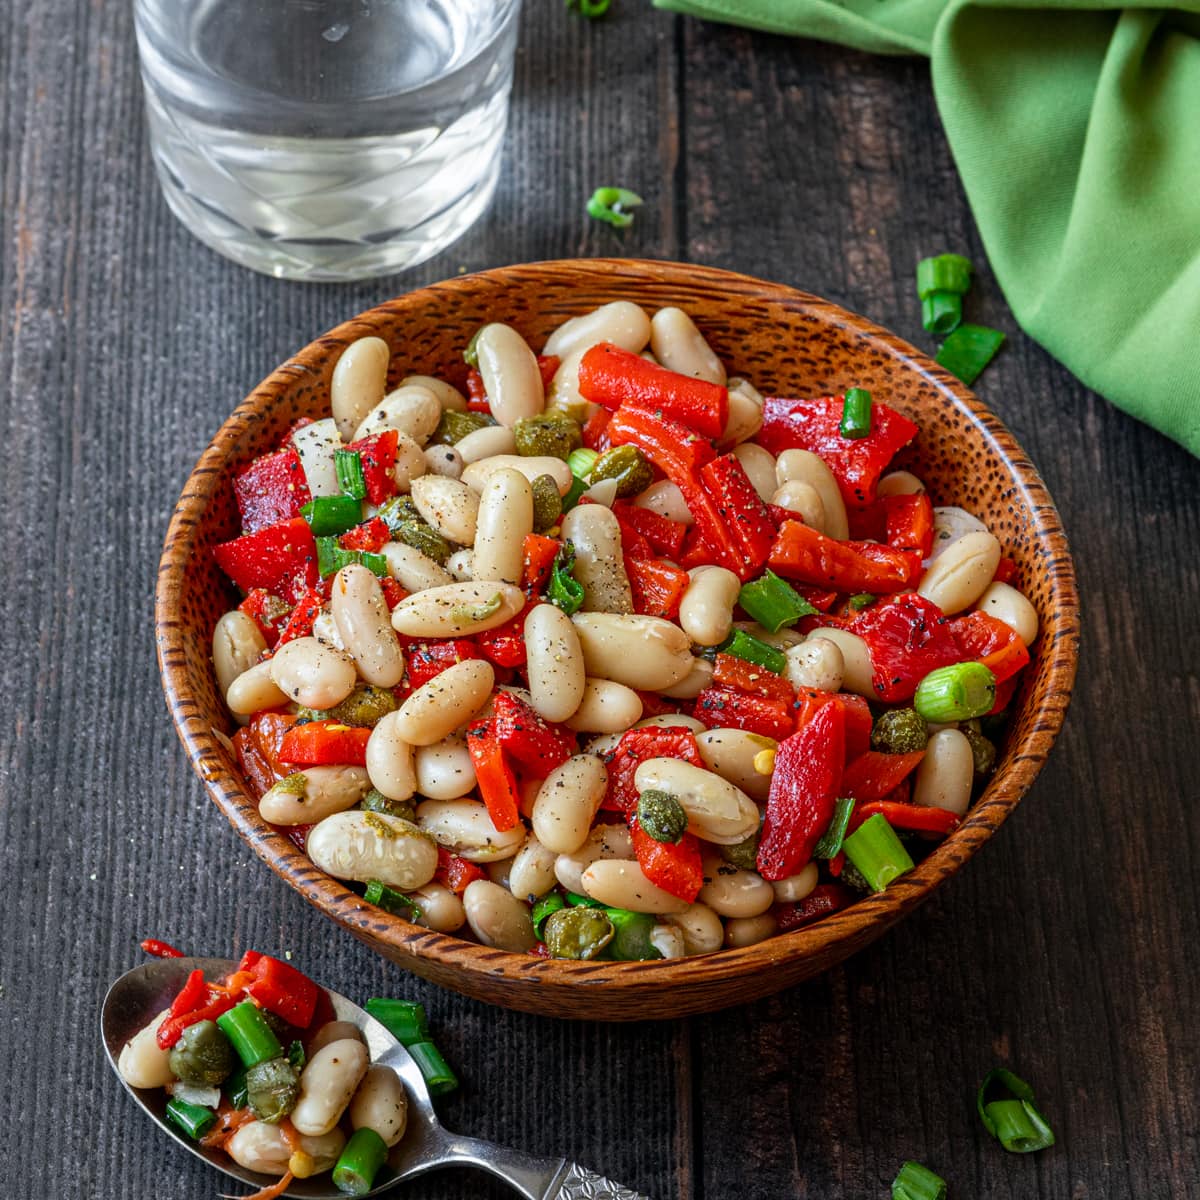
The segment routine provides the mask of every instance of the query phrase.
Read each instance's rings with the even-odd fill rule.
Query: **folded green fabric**
[[[1200,337],[1200,0],[1166,9],[1135,3],[1113,8],[1090,0],[674,0],[654,0],[659,7],[773,32],[825,39],[880,53],[929,54],[937,104],[995,274],[1020,325],[1087,384],[1126,411],[1200,454],[1200,366],[1194,348]]]

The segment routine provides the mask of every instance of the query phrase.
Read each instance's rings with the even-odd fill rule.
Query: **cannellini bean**
[[[723,451],[747,441],[758,433],[762,425],[764,401],[760,393],[745,379],[733,378],[728,381],[728,416],[718,444]]]
[[[288,703],[289,698],[275,683],[272,677],[272,660],[267,660],[249,668],[233,680],[225,694],[226,704],[235,715],[248,717],[259,711],[280,707]]]
[[[679,928],[666,924],[656,924],[649,934],[649,940],[651,945],[658,950],[663,959],[676,959],[685,957],[687,953],[686,942],[682,932]]]
[[[408,800],[417,790],[417,781],[413,745],[404,738],[401,727],[401,714],[396,710],[383,716],[371,732],[367,744],[365,758],[371,785],[388,798],[398,801]]]
[[[701,657],[695,657],[687,675],[678,683],[669,688],[661,689],[661,695],[674,699],[694,699],[705,688],[711,684],[714,672],[713,662]]]
[[[701,732],[707,728],[701,721],[681,713],[665,713],[645,718],[636,723],[635,728],[657,727],[662,728],[682,728],[694,733]]]
[[[343,444],[333,418],[324,418],[293,431],[291,438],[292,444],[300,459],[306,482],[313,497],[336,495],[340,494],[340,486],[337,480],[334,454]]]
[[[351,808],[360,801],[370,788],[370,780],[366,768],[347,765],[331,765],[306,767],[272,786],[259,801],[259,811],[264,820],[276,825],[289,826],[314,823]],[[303,790],[301,790],[299,777],[303,777]]]
[[[427,473],[453,479],[460,479],[464,466],[464,460],[455,446],[440,444],[426,447],[423,452],[424,461]]]
[[[473,553],[471,549],[464,548],[454,552],[447,560],[446,568],[453,579],[459,582],[470,582],[473,578]]]
[[[719,916],[704,903],[694,902],[682,913],[664,915],[663,920],[678,929],[683,937],[687,954],[692,955],[712,953],[720,949],[724,941],[724,926]]]
[[[690,582],[681,599],[679,614],[679,624],[692,642],[704,646],[717,645],[728,636],[732,627],[733,612],[740,590],[741,582],[735,573],[725,568],[716,566],[700,566],[688,571]]]
[[[913,791],[913,803],[943,809],[961,816],[969,807],[974,774],[974,762],[970,744],[966,736],[956,729],[947,728],[934,733],[927,743],[925,755],[915,773]]]
[[[520,849],[525,837],[525,828],[520,822],[513,828],[502,832],[497,831],[484,804],[470,800],[426,801],[419,805],[416,812],[417,826],[443,846],[470,861],[483,863],[512,857]]]
[[[522,579],[524,538],[533,531],[533,496],[530,483],[523,474],[511,469],[502,469],[493,473],[486,482],[479,500],[476,531],[473,549],[473,571],[483,579],[496,579],[519,585]]]
[[[758,916],[742,918],[731,918],[726,922],[724,944],[728,948],[741,948],[756,944],[773,936],[777,932],[778,924],[776,919],[769,911]]]
[[[448,800],[460,798],[470,792],[476,785],[476,776],[464,734],[456,731],[439,741],[429,745],[417,747],[414,753],[417,789],[422,796],[436,800]]]
[[[633,604],[630,583],[623,564],[621,532],[617,517],[607,508],[599,504],[576,506],[562,518],[562,537],[574,546],[576,557],[574,573],[584,590],[583,610],[591,612],[633,613]]]
[[[825,531],[825,516],[824,505],[819,494],[812,485],[800,480],[790,480],[778,487],[769,498],[770,503],[778,507],[786,509],[797,514],[804,524],[820,532]]]
[[[650,323],[651,328],[650,341],[653,353],[658,362],[672,371],[724,386],[726,382],[726,370],[688,314],[676,307],[667,307],[656,312]]]
[[[628,301],[615,301],[600,307],[587,314],[567,320],[552,333],[545,343],[543,355],[564,358],[602,342],[610,342],[633,353],[641,352],[652,338],[652,322],[638,305]]]
[[[626,860],[633,857],[632,839],[628,826],[623,824],[603,824],[593,827],[582,847],[573,854],[556,856],[554,867],[555,876],[562,887],[569,891],[586,894],[583,882],[583,872],[598,860]]]
[[[732,452],[741,464],[760,498],[765,502],[770,502],[776,491],[776,473],[775,458],[764,448],[754,443],[747,442],[736,446]]]
[[[589,402],[584,399],[579,389],[578,373],[581,362],[586,351],[581,349],[563,357],[546,393],[547,411],[561,411],[573,415],[581,415],[589,410]]]
[[[394,715],[396,734],[411,746],[428,746],[440,741],[477,714],[489,700],[495,680],[494,668],[486,660],[476,659],[457,662],[413,691]]]
[[[661,480],[651,484],[634,498],[635,505],[656,513],[669,519],[690,526],[694,520],[677,485],[669,480]]]
[[[347,1038],[328,1044],[310,1058],[300,1076],[300,1095],[290,1115],[291,1124],[302,1134],[317,1136],[330,1132],[337,1124],[369,1066],[369,1052],[360,1039]]]
[[[298,638],[277,649],[273,658],[269,660],[271,678],[288,699],[308,708],[329,709],[342,702],[353,690],[358,679],[354,659],[311,636]]]
[[[526,668],[532,706],[547,721],[564,722],[579,709],[585,695],[586,681],[583,654],[578,635],[569,617],[553,604],[538,604],[530,612],[524,624],[524,642],[526,650]]]
[[[815,638],[790,647],[785,651],[786,659],[785,674],[788,682],[795,688],[814,689],[830,692],[841,691],[845,677],[846,667],[842,649],[836,642],[827,638]]]
[[[979,600],[992,581],[1002,553],[999,541],[990,532],[976,531],[958,538],[938,554],[921,577],[917,591],[948,615],[961,612]]]
[[[499,885],[487,880],[475,880],[468,885],[463,896],[463,901],[467,922],[475,936],[485,945],[516,953],[528,952],[537,941],[528,906]]]
[[[348,1111],[352,1127],[356,1130],[366,1128],[373,1130],[389,1148],[401,1140],[406,1129],[408,1104],[404,1086],[396,1072],[388,1066],[379,1063],[369,1065],[351,1100]]]
[[[278,1125],[255,1120],[240,1125],[225,1145],[225,1151],[242,1168],[262,1174],[281,1176],[288,1172],[292,1149]],[[321,1136],[300,1135],[300,1147],[313,1161],[313,1173],[317,1174],[332,1169],[346,1144],[346,1138],[340,1129],[336,1128]]]
[[[635,771],[635,785],[639,793],[650,790],[663,791],[675,796],[687,815],[689,832],[713,844],[735,844],[744,840],[759,828],[760,813],[753,800],[735,785],[716,773],[675,758],[657,757],[644,760]]]
[[[309,833],[305,849],[315,865],[336,878],[368,882],[375,879],[403,891],[421,887],[432,879],[438,863],[436,843],[413,823],[380,813],[353,810],[335,814],[319,822]]]
[[[451,584],[429,588],[400,602],[392,611],[392,625],[398,632],[415,637],[458,637],[489,630],[505,623],[521,611],[525,603],[525,596],[520,588],[498,581],[476,580],[471,582]]]
[[[364,1036],[359,1028],[351,1022],[336,1020],[328,1022],[321,1027],[308,1045],[307,1054],[310,1059],[321,1049],[334,1042],[345,1039],[357,1039],[366,1044]]]
[[[410,491],[412,481],[428,472],[429,468],[424,451],[418,443],[406,434],[398,432],[397,450],[396,457],[392,472],[393,478],[400,493],[406,493]]]
[[[481,491],[488,478],[494,471],[507,468],[519,471],[532,483],[541,475],[548,474],[554,479],[561,497],[569,491],[573,480],[570,469],[562,459],[550,456],[522,456],[510,454],[497,454],[471,463],[464,468],[462,481],[476,490]]]
[[[168,1008],[159,1013],[123,1046],[118,1057],[118,1072],[128,1085],[135,1088],[161,1088],[171,1082],[174,1076],[169,1064],[169,1051],[159,1047],[157,1040],[157,1028],[171,1014]]]
[[[364,337],[353,342],[340,356],[332,374],[330,386],[331,410],[341,436],[348,441],[370,411],[384,399],[390,354],[388,344],[379,337]]]
[[[828,536],[840,540],[846,540],[850,534],[844,501],[836,480],[825,463],[817,454],[806,450],[790,449],[780,454],[776,461],[777,483],[781,486],[790,481],[802,481],[813,487],[820,497],[824,510],[824,533]]]
[[[823,639],[833,643],[842,654],[843,679],[842,688],[873,700],[878,697],[873,685],[873,668],[867,643],[860,637],[846,630],[828,627],[819,627],[809,634],[807,642],[813,642]]]
[[[877,486],[877,496],[883,496],[909,494],[918,494],[925,491],[924,484],[917,476],[905,470],[897,470],[889,473],[881,477]]]
[[[704,883],[697,898],[720,916],[727,918],[744,918],[757,916],[765,912],[776,901],[772,885],[755,872],[736,867],[716,855],[706,855],[703,861]]]
[[[776,902],[797,902],[807,897],[815,888],[819,880],[819,871],[815,862],[809,862],[799,873],[771,883]]]
[[[213,662],[220,692],[224,696],[236,679],[257,664],[261,655],[267,648],[265,640],[256,622],[247,614],[236,609],[225,613],[218,621],[213,632]]]
[[[483,865],[488,879],[511,892],[509,880],[510,870],[513,859],[491,861]]]
[[[642,700],[632,688],[606,679],[585,677],[585,685],[579,706],[565,722],[569,729],[579,732],[604,733],[622,733],[639,719],[643,710]]]
[[[572,619],[580,639],[587,674],[620,683],[637,690],[657,691],[680,682],[692,669],[689,636],[671,621],[651,616],[602,613],[577,613]]]
[[[479,503],[479,495],[464,482],[439,476],[427,475],[413,482],[411,496],[421,516],[442,536],[454,542],[469,545],[475,540]]]
[[[512,429],[504,425],[484,426],[473,431],[454,443],[454,447],[459,454],[465,466],[499,455],[515,455],[516,447],[515,435]]]
[[[653,884],[645,875],[636,861],[616,859],[597,859],[583,871],[581,878],[584,893],[606,905],[644,913],[677,913],[687,910],[687,903]]]
[[[776,749],[778,743],[770,738],[735,728],[717,728],[695,734],[700,755],[708,768],[743,791],[753,800],[763,802],[769,794],[770,778],[757,772],[754,767],[754,759],[759,753]]]
[[[554,865],[557,856],[540,843],[532,832],[525,840],[521,848],[511,862],[509,873],[509,888],[515,897],[531,901],[551,890],[556,884]]]
[[[404,673],[404,660],[400,645],[390,622],[390,614],[379,583],[374,574],[364,566],[356,563],[342,568],[335,575],[332,586],[331,605],[332,616],[346,650],[354,660],[360,676],[369,683],[379,687],[391,688],[400,683]]]
[[[502,425],[511,427],[520,419],[535,416],[544,409],[544,389],[536,357],[522,336],[513,327],[493,322],[480,330],[475,342],[479,368],[492,416]]]
[[[393,541],[384,546],[382,552],[386,560],[389,573],[406,591],[413,593],[448,585],[453,582],[453,576],[435,561],[406,543]]]
[[[399,388],[414,386],[423,387],[434,395],[443,410],[465,411],[467,407],[467,399],[457,388],[445,381],[431,376],[418,374],[406,376],[400,381]]]
[[[937,559],[942,552],[966,534],[980,532],[989,532],[987,526],[972,514],[957,506],[934,507],[934,523],[932,551],[926,562],[927,566]]]
[[[979,610],[1007,625],[1014,630],[1028,647],[1036,639],[1039,628],[1038,614],[1031,602],[1018,590],[1005,583],[993,581],[980,597],[977,603]]]
[[[533,807],[532,824],[533,832],[542,845],[556,854],[573,854],[581,848],[587,839],[593,821],[606,792],[608,773],[602,761],[591,754],[579,754],[573,756],[549,774],[539,790]]]
[[[423,446],[440,422],[442,408],[432,391],[423,386],[410,385],[399,388],[385,396],[365,417],[354,432],[354,441],[391,429],[397,430]]]
[[[314,620],[312,634],[317,640],[342,652],[346,652],[346,648],[329,607],[324,607]]]
[[[460,897],[450,889],[438,883],[431,882],[408,893],[410,897],[420,910],[420,916],[415,919],[414,923],[441,933],[452,933],[462,928],[466,920],[465,912]]]

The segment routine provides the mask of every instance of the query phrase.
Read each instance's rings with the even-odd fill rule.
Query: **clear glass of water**
[[[280,278],[337,281],[383,275],[415,265],[452,243],[484,212],[496,187],[510,95],[520,0],[135,0],[135,14],[152,152],[167,202],[186,227],[209,246],[241,264]]]

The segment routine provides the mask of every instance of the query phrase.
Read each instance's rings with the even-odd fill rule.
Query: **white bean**
[[[401,731],[400,712],[392,711],[383,716],[371,731],[366,748],[366,767],[372,786],[388,798],[398,801],[408,800],[417,790],[417,783],[413,747],[404,737]]]
[[[761,774],[754,769],[754,758],[765,750],[776,750],[777,742],[771,738],[734,728],[716,728],[697,733],[696,740],[700,755],[708,768],[740,789],[755,801],[765,802],[769,794],[770,776]]]
[[[582,847],[573,854],[556,856],[554,867],[555,877],[566,890],[584,894],[583,873],[590,865],[602,859],[615,859],[626,860],[633,857],[632,838],[628,826],[623,824],[601,824],[594,827]]]
[[[460,479],[464,466],[464,460],[455,446],[441,444],[427,446],[423,453],[427,473],[453,479]]]
[[[472,544],[475,538],[479,504],[479,495],[464,482],[439,476],[427,475],[413,482],[411,496],[421,516],[440,534],[451,541],[466,545]]]
[[[642,700],[632,688],[606,679],[585,677],[585,685],[579,706],[565,722],[569,729],[579,732],[602,733],[624,732],[639,719],[643,710]]]
[[[703,903],[694,902],[683,913],[666,915],[662,918],[680,931],[683,936],[687,955],[692,955],[712,953],[721,948],[724,940],[724,929],[722,921],[712,909]]]
[[[993,581],[980,597],[977,603],[979,610],[1007,625],[1016,632],[1027,647],[1037,638],[1039,626],[1038,614],[1031,602],[1018,590],[1005,583]]]
[[[390,623],[390,614],[380,585],[374,574],[364,566],[356,563],[340,568],[332,583],[331,608],[332,616],[346,650],[354,660],[360,676],[369,683],[379,687],[390,688],[398,684],[404,675],[404,660],[400,645]]]
[[[745,379],[731,378],[728,382],[728,416],[718,444],[720,449],[726,450],[746,442],[757,434],[762,426],[764,401],[760,393]]]
[[[681,930],[675,926],[664,924],[656,924],[649,934],[649,940],[651,945],[658,950],[663,959],[677,959],[687,956],[686,940]]]
[[[371,336],[357,339],[341,354],[333,370],[330,386],[331,410],[341,436],[348,441],[370,411],[384,399],[390,354],[388,344],[380,338]]]
[[[512,427],[518,420],[536,415],[544,409],[544,389],[536,357],[522,336],[509,326],[493,322],[480,330],[475,342],[478,359],[478,369],[482,378],[492,416],[502,425]]]
[[[937,555],[922,576],[916,591],[949,615],[964,611],[981,597],[991,583],[1002,554],[1000,543],[990,532],[976,531],[958,538]]]
[[[483,579],[496,579],[519,585],[522,579],[524,538],[533,531],[533,496],[530,483],[522,474],[512,469],[501,469],[492,474],[485,485],[478,503],[477,523],[473,549],[473,572]]]
[[[881,497],[890,495],[917,494],[925,492],[925,487],[921,480],[915,475],[905,470],[896,470],[881,477],[877,486],[877,495]]]
[[[456,731],[438,742],[415,748],[415,765],[417,790],[421,795],[436,800],[448,800],[460,798],[470,792],[476,785],[476,776],[464,734]]]
[[[467,922],[474,934],[484,945],[516,953],[528,952],[537,941],[528,906],[499,885],[487,880],[475,880],[468,885],[463,896],[463,901]]]
[[[389,1148],[401,1140],[406,1129],[408,1104],[404,1086],[396,1072],[386,1065],[376,1063],[369,1066],[352,1098],[348,1109],[351,1125],[355,1130],[366,1128],[373,1130]]]
[[[877,699],[877,694],[873,685],[873,668],[869,648],[861,637],[846,630],[829,627],[819,627],[808,634],[807,642],[813,642],[823,639],[833,643],[842,654],[843,674],[842,688],[871,699]]]
[[[399,492],[406,493],[410,491],[412,481],[430,471],[425,452],[417,442],[403,432],[398,432],[396,456],[392,471],[392,475]]]
[[[289,698],[275,683],[272,677],[272,660],[267,660],[251,667],[235,678],[229,686],[225,696],[227,706],[237,716],[249,716],[264,710],[278,708],[288,703]]]
[[[225,695],[235,680],[258,663],[261,655],[268,647],[257,623],[247,614],[235,609],[224,614],[218,621],[213,632],[213,662],[221,696]]]
[[[423,387],[432,393],[438,401],[443,410],[466,411],[467,407],[467,399],[457,388],[445,381],[431,376],[418,374],[404,377],[397,387],[419,386]]]
[[[651,348],[658,362],[672,371],[724,386],[726,382],[726,370],[688,314],[675,306],[657,310],[651,321]]]
[[[776,491],[776,475],[775,458],[767,450],[756,443],[746,442],[735,447],[732,453],[740,462],[759,497],[765,502],[770,502]]]
[[[421,887],[432,879],[438,863],[436,843],[411,822],[379,813],[354,810],[335,814],[321,821],[311,830],[306,843],[306,852],[315,865],[336,878],[368,882],[375,879],[403,891]]]
[[[755,872],[738,868],[717,856],[706,855],[703,862],[704,882],[698,898],[720,916],[727,918],[744,918],[757,916],[765,912],[776,900],[771,884]]]
[[[389,574],[407,591],[411,593],[448,585],[453,582],[452,576],[434,560],[406,543],[393,541],[384,546],[382,552],[387,562]]]
[[[264,820],[276,825],[287,826],[316,823],[333,814],[352,808],[369,791],[370,781],[365,768],[349,765],[308,766],[272,786],[259,801],[259,811]]]
[[[532,832],[526,839],[516,856],[512,859],[509,874],[509,888],[515,897],[531,901],[551,890],[556,884],[554,865],[557,856],[541,844]]]
[[[598,758],[590,754],[579,754],[573,756],[550,773],[542,784],[534,803],[532,815],[532,828],[539,842],[554,854],[574,854],[586,841],[597,811],[605,796],[608,776],[605,766]]]
[[[943,729],[932,735],[927,744],[924,757],[918,767],[914,778],[913,803],[943,809],[961,816],[966,812],[970,802],[974,773],[974,761],[970,744],[965,735],[956,729]]]
[[[732,627],[733,611],[740,591],[741,581],[735,573],[725,568],[716,566],[699,566],[688,571],[690,582],[681,599],[679,614],[679,624],[692,642],[704,646],[717,645],[728,636]]]
[[[570,489],[573,479],[570,469],[562,459],[550,456],[522,456],[510,454],[497,454],[470,463],[464,468],[462,481],[477,491],[481,491],[486,481],[494,471],[507,468],[519,471],[532,483],[541,475],[548,474],[553,478],[558,488],[560,496],[564,496]]]
[[[946,549],[966,534],[978,532],[989,532],[987,526],[972,514],[957,506],[934,507],[934,518],[933,541],[930,557],[926,561],[927,567]]]
[[[581,877],[584,893],[605,905],[645,913],[679,913],[686,910],[688,903],[660,888],[647,878],[636,861],[615,859],[597,859],[584,870]]]
[[[157,1041],[157,1029],[170,1014],[168,1009],[159,1013],[123,1046],[118,1057],[118,1071],[122,1079],[130,1086],[136,1088],[163,1088],[173,1080],[174,1076],[169,1064],[169,1051],[161,1048]]]
[[[341,489],[337,479],[334,452],[341,447],[342,441],[333,418],[324,418],[295,430],[291,436],[292,445],[299,456],[307,485],[313,497],[338,495]]]
[[[681,713],[664,713],[639,720],[634,728],[682,728],[694,733],[699,733],[707,728],[701,721]]]
[[[289,699],[305,707],[322,710],[332,708],[346,698],[354,689],[357,679],[355,663],[350,657],[310,636],[298,638],[278,648],[270,662],[271,679]]]
[[[689,636],[670,621],[652,616],[600,613],[577,613],[572,619],[580,639],[588,674],[620,683],[637,690],[657,691],[683,681],[692,668]]]
[[[778,924],[773,914],[766,912],[753,917],[731,918],[726,922],[724,944],[728,948],[741,948],[756,944],[773,936],[777,932]]]
[[[574,715],[584,700],[586,680],[582,648],[574,626],[566,615],[553,604],[538,604],[530,612],[524,624],[524,641],[526,652],[526,668],[532,706],[545,719],[554,722],[562,722]]]
[[[460,897],[450,889],[438,883],[431,882],[408,893],[421,912],[415,919],[414,923],[441,933],[452,933],[462,928],[466,920],[465,913]]]
[[[836,480],[826,464],[817,454],[806,450],[790,449],[779,455],[776,462],[777,482],[780,486],[792,480],[804,481],[814,488],[820,497],[824,510],[824,533],[831,538],[846,540],[850,534],[844,501]]]
[[[584,590],[583,611],[632,614],[633,604],[630,583],[623,564],[621,530],[616,516],[607,508],[599,504],[589,504],[575,507],[563,517],[561,525],[563,539],[572,542],[576,556],[574,574]]]
[[[635,785],[639,793],[650,790],[667,792],[676,798],[687,815],[689,831],[708,842],[729,845],[741,842],[758,829],[760,820],[759,810],[752,799],[739,788],[718,774],[679,759],[657,756],[643,761],[635,770]]]
[[[501,455],[514,455],[516,450],[515,434],[511,428],[501,425],[479,427],[454,443],[454,448],[461,457],[464,467],[482,460]]]
[[[422,386],[408,385],[399,388],[385,396],[365,417],[354,432],[354,441],[391,429],[396,429],[422,446],[436,429],[441,419],[441,406],[432,391]]]
[[[440,741],[477,714],[489,700],[495,680],[495,673],[491,663],[479,658],[456,663],[432,678],[412,692],[394,715],[396,734],[411,746],[428,746]]]
[[[602,342],[610,342],[632,353],[641,352],[652,339],[652,323],[644,311],[637,305],[629,301],[614,301],[581,316],[567,320],[552,333],[544,345],[543,354],[564,359]]]
[[[300,1094],[290,1116],[291,1123],[299,1133],[316,1136],[329,1133],[337,1124],[369,1066],[369,1052],[361,1040],[348,1038],[330,1043],[309,1059],[300,1076]]]
[[[564,412],[578,419],[584,419],[592,406],[580,393],[578,375],[581,362],[586,350],[580,349],[562,357],[560,364],[556,370],[546,394],[547,406],[545,411],[557,411]]]
[[[814,689],[829,692],[840,691],[844,682],[846,670],[845,660],[841,647],[834,641],[828,638],[815,638],[790,647],[785,651],[786,661],[785,673],[788,683],[798,689]]]
[[[797,514],[804,524],[820,532],[825,533],[825,516],[824,505],[819,494],[812,485],[800,480],[790,480],[778,487],[769,498],[771,504]]]
[[[426,801],[419,805],[416,812],[417,826],[443,846],[470,861],[485,863],[512,857],[520,849],[525,837],[525,828],[520,822],[513,828],[502,832],[497,831],[484,804],[470,800]]]
[[[662,696],[674,699],[694,699],[703,690],[711,684],[714,672],[713,662],[701,657],[695,657],[687,675],[678,683],[669,688],[660,689]]]
[[[669,519],[690,526],[694,520],[677,485],[671,481],[665,479],[653,483],[635,497],[634,504]]]
[[[467,548],[463,548],[451,554],[446,563],[446,568],[453,579],[459,582],[470,582],[473,578],[473,551]]]
[[[819,880],[819,870],[815,862],[809,862],[799,873],[771,883],[775,898],[779,902],[796,902],[804,899],[814,890]]]
[[[348,1039],[357,1039],[366,1044],[364,1036],[359,1028],[351,1022],[337,1020],[328,1022],[321,1027],[308,1045],[307,1050],[308,1058],[312,1058],[322,1048],[339,1040]]]
[[[520,588],[498,581],[476,580],[471,582],[451,584],[429,588],[401,601],[392,611],[392,625],[398,632],[415,637],[457,637],[485,631],[503,624],[522,611],[526,598]]]
[[[288,1172],[292,1149],[278,1125],[255,1120],[240,1125],[225,1145],[225,1151],[242,1168],[262,1174],[281,1176]],[[299,1140],[301,1148],[313,1161],[313,1173],[319,1173],[332,1169],[346,1144],[346,1138],[340,1129],[335,1128],[321,1136],[302,1135]]]

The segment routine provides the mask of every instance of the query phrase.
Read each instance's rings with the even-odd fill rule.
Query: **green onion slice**
[[[457,1078],[433,1042],[426,1040],[407,1046],[408,1052],[421,1070],[431,1095],[436,1096],[455,1090],[459,1085]]]
[[[945,1180],[921,1164],[908,1160],[902,1166],[892,1184],[892,1200],[945,1200],[947,1189]]]
[[[786,626],[794,625],[803,617],[817,614],[818,610],[794,589],[791,585],[768,569],[761,577],[742,586],[739,595],[738,603],[750,617],[765,629],[773,633]]]
[[[843,410],[839,428],[842,436],[849,439],[858,439],[870,436],[872,425],[872,397],[869,391],[859,388],[852,388],[847,390],[844,397]]]
[[[367,1000],[365,1007],[367,1013],[383,1024],[394,1037],[407,1047],[419,1042],[428,1042],[430,1037],[424,1006],[418,1002],[387,998],[374,997]]]
[[[541,940],[544,925],[547,919],[555,912],[565,907],[567,903],[562,894],[556,891],[551,891],[538,898],[532,909],[532,920],[536,936]]]
[[[877,598],[875,595],[868,593],[861,593],[850,596],[847,603],[850,608],[855,611],[861,611],[873,604]]]
[[[361,564],[377,576],[384,577],[388,574],[387,558],[383,555],[373,552],[345,550],[339,545],[336,536],[317,536],[316,540],[319,575],[323,578],[333,574],[349,564]]]
[[[362,521],[362,502],[348,495],[316,497],[302,506],[300,510],[316,537],[337,535],[352,529]]]
[[[849,821],[856,804],[855,798],[840,798],[836,800],[834,814],[829,824],[813,850],[813,857],[829,860],[835,857],[841,851]]]
[[[970,289],[972,266],[969,260],[957,254],[948,253],[920,260],[916,273],[918,295],[923,301],[931,294],[941,292],[963,295]]]
[[[464,360],[471,368],[478,369],[478,342],[484,326],[481,326],[473,335],[464,350],[463,355]]]
[[[1028,1083],[1004,1068],[993,1068],[985,1077],[977,1093],[977,1110],[986,1129],[1010,1152],[1027,1153],[1047,1148],[1055,1144],[1055,1136],[1036,1106],[1034,1092]],[[1008,1097],[988,1099],[998,1091],[1009,1093]]]
[[[561,609],[566,615],[571,616],[581,608],[584,598],[584,590],[582,584],[571,574],[574,563],[574,549],[570,542],[566,542],[555,559],[549,585],[546,593],[549,601]]]
[[[411,898],[383,883],[379,880],[370,880],[366,886],[364,897],[366,901],[394,915],[399,915],[411,921],[417,921],[421,915],[421,909]]]
[[[935,292],[922,299],[922,324],[926,331],[939,336],[948,335],[962,323],[962,296],[949,292]]]
[[[200,1140],[213,1126],[218,1118],[216,1112],[210,1108],[185,1102],[171,1097],[166,1106],[166,1116],[193,1140]]]
[[[585,447],[578,447],[570,452],[567,458],[567,464],[573,475],[578,479],[586,482],[600,457],[596,451]]]
[[[375,1130],[365,1126],[356,1130],[347,1142],[333,1170],[332,1181],[339,1191],[351,1196],[366,1196],[372,1189],[375,1178],[387,1157],[388,1149],[386,1144]]]
[[[605,907],[602,903],[583,894],[567,891],[565,897],[568,905],[575,907],[580,907],[603,908]]]
[[[216,1023],[229,1039],[243,1064],[248,1069],[260,1063],[283,1056],[283,1048],[257,1006],[252,1001],[246,1000],[216,1018]]]
[[[611,0],[565,0],[567,8],[575,8],[583,16],[592,20],[600,18],[606,14],[610,6]]]
[[[936,669],[924,677],[917,686],[913,699],[913,706],[919,715],[929,723],[940,724],[973,719],[987,714],[995,704],[996,692],[996,679],[991,670],[982,662],[968,661]]]
[[[344,495],[360,501],[366,498],[365,478],[359,452],[339,449],[335,453],[335,468],[338,485]]]
[[[913,860],[883,815],[876,813],[870,817],[852,834],[845,838],[842,847],[851,863],[856,867],[872,890],[878,892],[884,891],[893,881],[914,868]]]
[[[738,628],[717,648],[720,652],[737,657],[781,676],[785,671],[787,662],[786,655],[781,651]]]
[[[962,324],[947,337],[936,357],[936,361],[967,386],[971,385],[999,350],[1006,336],[1000,331],[976,325]]]
[[[616,228],[626,228],[633,223],[634,215],[629,210],[639,207],[643,202],[642,198],[628,189],[616,187],[601,187],[596,190],[588,201],[586,210],[589,216],[607,223]],[[579,0],[582,12],[583,6],[588,0]]]

